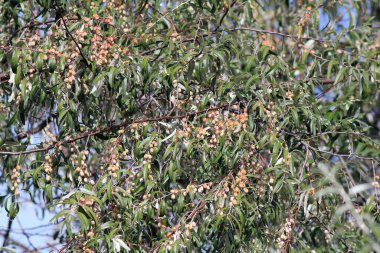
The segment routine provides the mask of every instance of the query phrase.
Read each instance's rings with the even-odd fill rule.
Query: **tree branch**
[[[3,247],[6,247],[8,244],[9,239],[10,241],[10,233],[12,229],[13,219],[9,218],[8,221],[7,229],[4,236],[3,243]],[[1,252],[0,250],[0,253],[3,253],[3,249]]]
[[[299,38],[295,35],[286,34],[278,32],[253,28],[247,27],[236,27],[238,28],[225,29],[227,30],[220,31],[216,30],[211,32],[198,35],[197,37],[207,37],[212,35],[213,34],[223,32],[246,31],[249,31],[258,33],[269,34],[278,36],[286,38],[298,39]],[[145,55],[160,49],[165,48],[170,44],[166,42],[166,44],[158,46],[158,47],[147,50],[140,53],[137,55]],[[326,42],[323,40],[310,37],[302,37],[301,40],[314,40],[317,42],[321,43]],[[183,42],[193,42],[195,38],[187,38],[183,40],[181,41]],[[164,41],[156,41],[155,43],[157,44]]]
[[[237,102],[239,103],[227,104],[223,104],[223,105],[210,108],[204,110],[187,113],[183,115],[175,116],[164,116],[153,118],[140,119],[134,120],[128,119],[120,124],[112,125],[108,127],[89,132],[85,132],[78,136],[70,139],[56,142],[46,147],[22,151],[0,151],[0,155],[22,155],[40,152],[45,152],[51,149],[56,148],[63,144],[72,143],[78,140],[86,138],[97,135],[101,133],[109,132],[118,129],[128,126],[132,124],[137,124],[147,122],[153,122],[170,120],[187,118],[188,117],[195,116],[212,111],[218,110],[220,109],[229,107],[233,105],[238,105],[244,102]]]

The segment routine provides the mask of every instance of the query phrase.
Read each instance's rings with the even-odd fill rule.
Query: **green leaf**
[[[13,73],[16,73],[17,72],[17,68],[19,64],[17,63],[19,63],[20,51],[18,49],[14,49],[12,53],[11,60],[11,68]]]
[[[343,81],[344,76],[347,71],[347,67],[341,67],[336,77],[335,76],[334,86],[340,82],[342,79]]]
[[[77,215],[79,221],[82,229],[82,231],[87,231],[89,228],[90,222],[86,216],[84,214],[80,212],[78,212]]]
[[[80,188],[80,192],[84,193],[84,194],[93,196],[97,196],[95,192],[92,191],[85,188]]]
[[[101,89],[105,81],[104,73],[101,73],[97,75],[92,82],[92,88],[90,93],[92,94],[96,94],[94,95],[99,96],[101,92]]]
[[[18,86],[20,85],[22,72],[21,67],[22,66],[18,66],[16,71],[15,80],[15,85]]]
[[[12,126],[16,121],[19,115],[19,114],[18,110],[17,112],[15,112],[9,121],[8,120],[7,127],[8,127]]]
[[[54,72],[56,68],[56,60],[54,58],[50,58],[48,64],[49,68],[49,72],[51,73],[55,73]]]
[[[43,65],[44,61],[43,56],[44,58],[43,54],[39,54],[37,58],[36,65],[38,71],[41,72],[43,69]]]
[[[17,215],[19,213],[20,207],[18,203],[16,202],[12,202],[10,206],[9,207],[8,211],[8,215],[10,219],[14,219]]]
[[[18,252],[8,247],[0,247],[0,251],[4,251],[10,253],[16,253]]]

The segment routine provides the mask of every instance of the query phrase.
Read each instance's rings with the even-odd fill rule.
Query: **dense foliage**
[[[127,1],[1,0],[0,45],[0,182],[8,189],[2,196],[2,207],[6,209],[11,223],[22,206],[20,194],[27,193],[30,199],[45,209],[56,212],[52,221],[62,226],[56,237],[63,243],[60,252],[262,252],[268,251],[325,252],[380,251],[379,180],[380,145],[379,136],[379,61],[380,37],[378,21],[372,17],[379,3],[375,1],[274,1],[237,0]],[[18,245],[5,236],[4,251]]]

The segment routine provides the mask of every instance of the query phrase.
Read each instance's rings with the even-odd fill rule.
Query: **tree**
[[[1,109],[0,181],[7,189],[1,203],[8,213],[10,227],[21,206],[20,193],[25,193],[43,209],[56,211],[53,221],[62,228],[56,236],[64,243],[59,252],[261,252],[267,251],[318,252],[380,251],[379,202],[379,59],[380,35],[377,31],[379,23],[369,15],[376,12],[377,1],[260,1],[250,0],[204,1],[189,0],[183,1],[16,1],[2,0],[1,5],[0,97]],[[17,246],[6,235],[3,251]]]

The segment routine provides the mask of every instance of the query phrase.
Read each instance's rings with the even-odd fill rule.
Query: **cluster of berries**
[[[291,233],[294,222],[294,219],[292,218],[286,218],[286,221],[282,229],[281,230],[281,236],[276,240],[279,248],[283,248],[287,239],[289,238],[290,233]]]
[[[47,182],[50,182],[51,181],[51,177],[53,170],[53,160],[52,156],[48,155],[46,155],[45,158],[45,162],[43,167],[44,169],[44,171],[46,175],[46,177],[45,177]]]
[[[75,171],[79,173],[78,180],[80,182],[85,182],[85,183],[89,182],[90,172],[89,174],[87,163],[87,158],[89,154],[89,151],[85,150],[79,153],[79,157],[77,154],[72,154],[72,157],[74,161],[74,166],[76,167]],[[73,152],[74,151],[74,147],[70,150]]]
[[[20,173],[21,167],[22,166],[18,165],[12,170],[11,180],[12,184],[11,191],[16,195],[14,196],[18,196],[20,195],[20,191],[19,191],[18,187],[21,182],[20,177]]]

